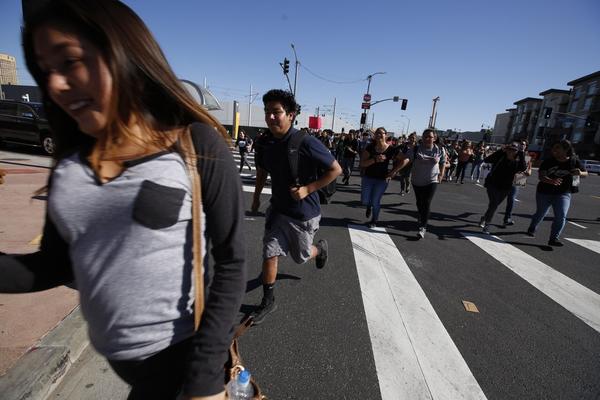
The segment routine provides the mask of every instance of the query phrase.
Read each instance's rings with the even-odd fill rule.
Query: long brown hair
[[[202,122],[214,127],[229,141],[229,137],[221,124],[192,98],[176,77],[154,37],[144,23],[129,7],[116,0],[97,0],[91,1],[69,0],[51,0],[26,19],[22,39],[27,67],[41,89],[48,119],[56,141],[55,159],[59,159],[87,145],[95,144],[91,159],[92,167],[98,171],[102,154],[120,145],[123,139],[151,144],[159,148],[167,148],[170,143],[165,131],[195,122]],[[37,63],[33,41],[34,31],[44,25],[56,26],[85,37],[100,51],[112,75],[113,85],[106,135],[97,140],[81,132],[72,118],[53,102],[48,93],[46,76]],[[140,139],[133,136],[127,126],[132,116],[136,116],[139,122],[146,128],[147,135]]]

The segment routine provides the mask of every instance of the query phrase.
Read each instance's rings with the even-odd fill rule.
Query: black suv
[[[7,142],[32,145],[41,146],[46,154],[53,154],[54,150],[54,140],[51,132],[41,103],[13,101],[11,100],[0,100],[0,143]]]

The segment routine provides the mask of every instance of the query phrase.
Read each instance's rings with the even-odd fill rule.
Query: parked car
[[[25,144],[27,145],[40,146],[46,154],[54,154],[54,140],[41,103],[15,101],[9,100],[0,100],[0,142]]]
[[[581,160],[582,163],[584,167],[588,173],[596,173],[600,175],[600,161],[594,160]]]

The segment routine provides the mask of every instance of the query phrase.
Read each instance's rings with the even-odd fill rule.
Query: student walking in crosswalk
[[[486,187],[488,198],[488,206],[486,211],[480,220],[479,226],[482,227],[484,233],[490,233],[489,226],[498,207],[510,193],[516,173],[526,171],[526,166],[523,151],[519,151],[519,143],[514,142],[485,158],[484,162],[492,164],[491,171],[486,177],[484,186]]]
[[[517,201],[517,195],[520,188],[524,188],[526,186],[527,178],[531,175],[532,167],[532,161],[531,156],[527,155],[527,151],[528,141],[523,139],[520,144],[520,150],[524,152],[524,156],[527,167],[525,171],[516,173],[514,178],[512,187],[510,192],[507,197],[505,213],[504,218],[504,226],[509,226],[514,225],[514,221],[512,219],[512,214],[515,202]]]
[[[370,218],[369,227],[374,228],[377,223],[379,215],[381,199],[386,189],[391,178],[388,171],[389,165],[396,155],[396,149],[387,142],[387,132],[384,127],[380,127],[375,130],[373,142],[366,146],[361,155],[360,167],[364,168],[364,172],[361,183],[361,203],[366,206],[366,218]]]
[[[398,153],[395,166],[390,173],[392,177],[399,171],[412,164],[412,168],[411,177],[417,204],[417,208],[419,213],[419,229],[417,234],[418,238],[424,238],[427,228],[428,221],[430,213],[430,206],[438,184],[442,181],[444,174],[446,159],[445,151],[442,146],[434,145],[437,135],[433,129],[426,129],[423,134],[422,138],[422,142],[409,149],[406,154]]]
[[[529,236],[534,236],[538,226],[552,206],[554,216],[548,246],[563,246],[559,238],[564,227],[571,200],[571,194],[578,192],[579,182],[579,177],[587,177],[588,173],[575,154],[571,143],[567,140],[562,140],[553,144],[550,157],[543,161],[539,169],[539,181],[536,192],[536,211],[532,218],[527,232]]]
[[[244,131],[240,130],[238,137],[236,141],[236,145],[238,149],[240,157],[240,161],[239,172],[242,172],[244,164],[251,170],[253,169],[247,160],[247,155],[250,150],[252,146],[252,140],[248,137],[246,135]]]

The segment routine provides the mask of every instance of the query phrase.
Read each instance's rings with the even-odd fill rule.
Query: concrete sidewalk
[[[2,399],[43,399],[50,389],[52,384],[87,345],[87,334],[80,314],[76,311],[78,296],[76,291],[65,287],[60,287],[52,290],[29,294],[0,294],[0,391]],[[0,151],[0,167],[6,171],[5,183],[0,186],[0,251],[7,253],[29,253],[37,250],[42,229],[46,205],[45,195],[34,197],[34,192],[45,185],[49,171],[49,160],[33,154]]]

